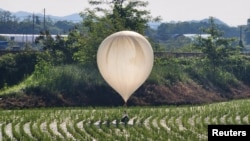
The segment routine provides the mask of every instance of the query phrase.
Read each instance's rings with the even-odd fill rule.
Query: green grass
[[[203,85],[209,87],[225,90],[229,90],[229,88],[233,86],[237,87],[238,83],[239,85],[242,80],[242,83],[248,84],[249,77],[246,73],[250,68],[249,60],[245,59],[240,59],[236,57],[231,58],[230,64],[215,67],[211,66],[207,60],[203,58],[193,57],[195,58],[175,58],[171,57],[161,58],[155,58],[154,66],[151,73],[146,82],[152,84],[170,86],[178,82],[184,82],[192,81],[198,84]],[[26,79],[18,84],[13,86],[9,86],[8,84],[0,90],[0,95],[6,94],[17,93],[21,93],[24,91],[34,90],[31,88],[38,88],[55,94],[62,93],[70,95],[75,93],[81,90],[82,86],[89,86],[94,87],[103,86],[107,87],[107,84],[100,74],[98,70],[97,66],[88,64],[82,65],[78,64],[64,65],[54,66],[46,62],[42,61],[36,65],[35,71],[30,75],[26,77]],[[235,66],[236,63],[240,66]]]
[[[57,66],[55,67],[51,66],[45,70],[40,71],[42,70],[35,71],[32,75],[28,76],[25,80],[16,85],[11,86],[7,86],[1,89],[0,90],[0,95],[11,94],[15,94],[13,93],[19,94],[30,89],[31,88],[40,87],[38,88],[44,89],[51,92],[52,93],[58,93],[63,92],[69,94],[74,94],[76,89],[80,86],[93,85],[102,85],[105,83],[101,76],[96,68],[92,66],[70,65],[63,65],[61,66]]]
[[[18,94],[22,93],[22,91],[26,88],[28,87],[26,86],[34,85],[36,82],[33,81],[33,75],[30,76],[25,79],[25,80],[20,83],[19,84],[8,87],[8,86],[2,89],[0,89],[0,96],[3,95],[9,94],[13,94],[20,93]]]
[[[211,104],[195,106],[171,106],[149,107],[115,107],[111,108],[103,107],[98,107],[59,108],[28,109],[18,110],[0,110],[0,140],[23,139],[24,140],[41,140],[45,141],[60,140],[93,140],[95,139],[100,141],[111,140],[139,140],[166,140],[177,141],[181,140],[190,141],[207,141],[207,125],[212,124],[250,124],[250,113],[249,109],[250,103],[250,99],[246,99],[244,100],[236,100],[228,102],[223,102]],[[131,122],[126,125],[119,123],[124,110],[126,110],[129,115]]]

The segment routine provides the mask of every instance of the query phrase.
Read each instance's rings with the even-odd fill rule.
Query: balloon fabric
[[[133,31],[121,31],[112,34],[103,40],[98,49],[97,54],[97,63],[99,71],[106,82],[115,90],[120,94],[124,101],[126,103],[130,96],[143,84],[150,74],[153,66],[153,62],[154,58],[153,51],[151,45],[145,37],[138,33]]]

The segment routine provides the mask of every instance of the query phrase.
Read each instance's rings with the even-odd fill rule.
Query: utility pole
[[[34,12],[33,15],[33,27],[32,34],[33,32],[32,37],[32,45],[34,42],[34,27],[35,29],[34,22]]]
[[[244,47],[242,39],[242,26],[240,26],[240,36],[239,45],[240,47]]]
[[[45,7],[44,10],[44,33],[46,31],[45,20]]]
[[[242,26],[240,26],[240,42],[242,39]]]

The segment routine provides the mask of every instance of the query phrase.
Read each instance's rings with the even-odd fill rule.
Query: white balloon
[[[152,70],[154,57],[152,48],[150,44],[145,37],[138,33],[131,31],[121,31],[113,34],[104,39],[100,45],[98,49],[97,56],[97,64],[100,72],[105,81],[115,90],[119,93],[125,102],[126,103],[130,96],[143,84],[150,74]]]

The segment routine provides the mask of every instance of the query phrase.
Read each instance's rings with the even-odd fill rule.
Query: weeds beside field
[[[193,58],[156,58],[154,67],[151,74],[144,84],[134,93],[128,101],[128,105],[136,105],[140,106],[151,105],[175,105],[208,103],[250,97],[249,93],[250,89],[248,82],[248,70],[250,70],[250,65],[244,65],[249,68],[241,69],[237,66],[232,65],[214,68],[207,65],[208,64],[205,59]],[[123,101],[119,94],[110,87],[101,76],[96,66],[88,64],[83,65],[77,64],[54,66],[41,60],[35,67],[35,72],[25,78],[27,79],[14,86],[8,86],[8,85],[0,90],[0,107],[3,108],[44,107],[65,106],[121,106]],[[242,63],[241,67],[246,63]],[[234,62],[233,64],[240,64]],[[240,81],[244,79],[246,81]]]
[[[182,140],[191,141],[198,141],[207,140],[207,125],[212,124],[250,124],[250,113],[249,109],[250,103],[250,99],[246,100],[237,100],[229,102],[224,102],[206,105],[194,106],[183,106],[141,107],[127,107],[126,109],[124,107],[108,108],[103,107],[91,108],[57,108],[37,109],[15,110],[0,110],[0,141],[15,140],[31,140],[29,141],[38,140],[48,141],[57,140],[65,141],[74,140],[98,140],[96,141],[117,140],[121,141],[130,140],[137,141],[146,140],[156,140],[161,141],[165,140],[176,141]],[[126,124],[119,122],[125,109],[126,110],[131,120]]]

